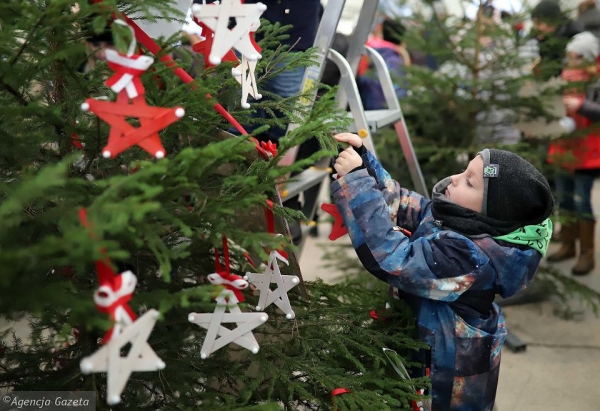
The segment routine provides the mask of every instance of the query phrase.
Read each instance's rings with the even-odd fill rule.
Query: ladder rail
[[[381,54],[373,48],[369,46],[364,46],[368,56],[371,60],[374,63],[378,79],[382,88],[388,110],[396,110],[400,111],[400,105],[391,76],[391,74]]]
[[[339,90],[336,98],[339,108],[348,109],[354,123],[355,130],[363,139],[364,146],[377,157],[372,135],[378,128],[394,124],[416,191],[428,198],[428,193],[405,123],[400,104],[397,98],[389,70],[383,58],[376,50],[366,46],[378,8],[379,0],[364,0],[360,14],[360,19],[351,36],[350,43],[346,58],[331,47],[346,0],[329,0],[325,8],[315,39],[314,45],[317,50],[317,57],[314,65],[306,68],[302,82],[301,93],[307,96],[299,101],[306,108],[311,108],[317,93],[327,59],[335,64],[340,72]],[[317,210],[319,195],[324,185],[329,183],[328,175],[321,179],[315,177],[315,170],[302,172],[295,177],[295,181],[290,181],[283,189],[282,203],[301,194],[304,200],[302,210],[307,219],[311,222]],[[365,111],[356,82],[356,72],[365,52],[374,63],[379,81],[382,87],[388,109]],[[288,151],[280,161],[280,165],[289,165],[295,162],[300,147],[296,146]],[[302,252],[307,230],[301,228],[301,236],[297,244],[298,253]],[[288,133],[300,126],[297,124],[290,124],[287,129]],[[299,181],[305,176],[308,181]]]
[[[372,29],[372,24],[375,20],[379,4],[379,0],[363,0],[363,4],[359,16],[360,16],[356,26],[351,36],[349,47],[345,57],[351,68],[351,72],[353,76],[356,76],[358,68],[364,52],[364,46],[368,39]],[[340,103],[341,107],[346,107],[349,97],[346,92],[346,91],[340,88],[337,99]],[[362,24],[366,22],[369,24]]]
[[[333,49],[329,51],[328,58],[335,63],[339,70],[341,75],[340,84],[340,88],[350,92],[348,94],[347,102],[338,102],[339,107],[348,105],[359,135],[363,136],[363,143],[372,153],[376,155],[376,151],[372,139],[371,134],[356,82],[350,66],[347,60],[338,52]]]

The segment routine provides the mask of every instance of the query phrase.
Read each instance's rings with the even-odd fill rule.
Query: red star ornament
[[[328,238],[332,241],[334,241],[348,233],[347,227],[345,226],[340,212],[335,204],[325,203],[321,205],[321,209],[332,216],[334,220],[333,226],[330,234]]]
[[[148,106],[142,95],[132,99],[130,104],[125,89],[119,93],[115,102],[101,101],[89,98],[81,107],[83,111],[91,111],[111,126],[107,144],[102,150],[104,158],[113,158],[132,146],[137,145],[158,159],[165,157],[165,150],[160,140],[158,132],[184,116],[185,111],[182,107],[166,108]],[[140,122],[140,127],[136,128],[126,121],[126,117],[138,118]]]

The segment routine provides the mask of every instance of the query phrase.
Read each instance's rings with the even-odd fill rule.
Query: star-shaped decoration
[[[259,345],[252,332],[253,329],[261,325],[267,321],[268,317],[267,313],[246,313],[242,312],[237,304],[237,300],[233,291],[225,289],[221,293],[217,299],[217,305],[213,313],[189,313],[188,320],[207,330],[207,334],[201,349],[201,358],[205,359],[212,353],[230,343],[234,343],[256,354],[259,349]],[[238,326],[233,329],[229,329],[223,326],[222,323],[234,323]],[[228,308],[229,313],[225,313]]]
[[[111,126],[107,145],[103,149],[103,157],[108,158],[113,158],[132,146],[137,145],[159,159],[165,157],[165,150],[160,140],[158,132],[184,116],[185,111],[182,107],[166,108],[148,106],[143,96],[135,97],[129,105],[125,89],[118,94],[116,102],[101,101],[89,98],[81,107],[83,111],[91,111]],[[134,117],[139,119],[140,127],[136,128],[126,121],[126,117]]]
[[[296,276],[282,275],[278,265],[277,260],[284,262],[285,264],[289,264],[287,259],[281,255],[278,251],[274,250],[270,254],[268,261],[267,267],[264,273],[253,273],[247,272],[244,278],[256,287],[260,294],[259,302],[255,310],[263,310],[273,303],[286,314],[286,318],[292,319],[296,316],[292,309],[287,292],[299,283],[299,278]],[[269,284],[277,284],[277,290],[271,290]]]
[[[260,17],[267,7],[263,3],[249,4],[242,4],[240,0],[223,0],[219,5],[215,3],[207,5],[194,4],[191,9],[194,16],[198,21],[203,23],[211,29],[214,33],[213,43],[209,57],[209,62],[214,65],[220,64],[224,56],[233,48],[234,48],[250,60],[256,60],[261,57],[254,45],[250,34]],[[236,24],[232,29],[228,28],[229,18],[235,18]]]
[[[214,38],[214,32],[210,28],[200,21],[195,21],[202,29],[202,35],[205,39],[193,45],[192,48],[195,52],[202,54],[204,57],[203,59],[205,67],[214,67],[215,65],[210,63],[209,57],[211,50],[213,46]],[[239,60],[231,48],[223,57],[221,61],[239,62]]]
[[[250,108],[250,105],[247,101],[249,94],[255,99],[260,100],[263,96],[258,92],[255,72],[257,61],[248,60],[245,56],[242,56],[242,60],[240,65],[232,69],[232,74],[237,81],[241,84],[242,88],[241,106],[246,109]]]
[[[321,205],[321,209],[332,216],[334,220],[333,226],[330,234],[328,238],[332,241],[334,241],[348,233],[347,227],[345,225],[342,217],[339,210],[335,204],[324,203]]]
[[[157,310],[149,310],[132,324],[125,327],[119,335],[113,336],[107,344],[90,356],[83,358],[80,364],[81,371],[85,374],[103,372],[107,373],[107,404],[112,405],[120,403],[120,396],[132,372],[145,372],[161,370],[165,368],[165,364],[156,354],[146,341],[153,329],[159,314]],[[121,349],[131,343],[131,347],[126,356],[121,356]]]

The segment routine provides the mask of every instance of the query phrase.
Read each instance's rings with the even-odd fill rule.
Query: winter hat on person
[[[595,62],[597,58],[600,54],[600,43],[598,38],[590,32],[586,31],[574,35],[567,45],[566,50],[568,52],[572,52],[580,55],[586,60],[590,62]]]
[[[484,194],[483,199],[482,214],[497,220],[518,223],[522,225],[532,225],[540,223],[550,216],[554,203],[551,190],[547,179],[530,163],[521,157],[511,152],[497,149],[485,149],[479,153],[483,159]]]
[[[555,22],[559,21],[564,18],[564,14],[561,10],[558,0],[543,0],[536,5],[533,9],[531,13],[531,18],[539,20],[545,22]]]
[[[497,149],[485,149],[479,153],[483,160],[483,178],[484,184],[482,208],[481,213],[458,205],[447,198],[444,194],[446,188],[451,182],[450,177],[441,181],[434,187],[432,195],[433,200],[432,213],[435,219],[439,221],[438,225],[447,227],[470,236],[484,235],[499,236],[505,235],[525,226],[539,224],[549,217],[554,206],[554,201],[550,187],[545,177],[531,164],[521,157],[511,152]]]

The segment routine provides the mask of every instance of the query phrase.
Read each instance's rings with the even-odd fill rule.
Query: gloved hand
[[[360,155],[355,151],[353,147],[349,147],[343,151],[338,155],[334,165],[335,170],[337,171],[339,177],[342,177],[354,170],[361,167],[363,165],[363,161]]]
[[[351,172],[361,168],[363,165],[363,161],[361,157],[365,150],[363,146],[362,140],[358,135],[350,133],[341,133],[334,136],[337,141],[350,144],[352,147],[347,148],[338,155],[333,166],[338,173],[338,177],[342,177]],[[353,147],[357,147],[356,151]]]
[[[358,135],[351,133],[339,133],[334,136],[335,139],[339,142],[343,142],[347,143],[356,148],[360,148],[363,144],[362,140]]]

